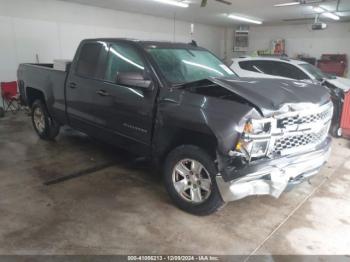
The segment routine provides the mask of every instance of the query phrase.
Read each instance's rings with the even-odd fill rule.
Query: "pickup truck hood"
[[[329,101],[329,95],[326,89],[322,86],[293,80],[277,79],[267,79],[245,78],[210,78],[209,80],[222,87],[238,95],[256,106],[262,113],[266,117],[271,115],[280,109],[284,104],[307,103],[312,103],[317,105],[321,105]]]
[[[342,89],[344,92],[348,92],[350,88],[350,79],[339,77],[334,78],[336,79],[326,79],[325,81],[333,85],[338,88]]]

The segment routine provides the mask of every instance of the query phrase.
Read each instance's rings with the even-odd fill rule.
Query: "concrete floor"
[[[46,142],[38,139],[31,126],[30,118],[21,113],[15,116],[9,115],[0,121],[0,254],[179,254],[253,255],[258,254],[350,254],[350,143],[346,140],[341,139],[333,141],[333,152],[329,164],[325,166],[320,174],[312,180],[312,185],[304,183],[291,192],[285,194],[278,200],[268,197],[252,197],[229,204],[220,212],[207,217],[196,217],[178,210],[171,202],[163,187],[159,177],[149,168],[121,151],[98,143],[83,135],[68,129],[61,133],[56,142]],[[45,182],[107,163],[108,167],[87,175],[47,186]]]

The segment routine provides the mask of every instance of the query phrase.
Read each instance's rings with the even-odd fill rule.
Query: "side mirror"
[[[124,72],[122,73],[118,73],[116,78],[116,82],[119,86],[120,85],[131,87],[136,87],[146,89],[151,89],[152,87],[152,81],[150,80],[145,79],[145,78],[142,73],[132,72]]]

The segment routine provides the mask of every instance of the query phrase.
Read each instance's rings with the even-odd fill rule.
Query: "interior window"
[[[143,61],[141,57],[134,48],[126,44],[117,44],[113,43],[115,44],[111,44],[107,61],[105,77],[107,81],[115,82],[118,73],[139,73],[144,74],[145,67]]]
[[[81,49],[78,61],[77,68],[77,74],[83,76],[93,78],[99,78],[100,74],[100,71],[102,67],[100,66],[103,59],[103,56],[106,52],[106,47],[105,49],[102,43],[85,43]]]

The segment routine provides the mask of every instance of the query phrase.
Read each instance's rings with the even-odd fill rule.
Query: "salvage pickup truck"
[[[212,214],[226,203],[252,195],[270,195],[276,198],[291,187],[304,181],[318,172],[329,156],[331,141],[328,135],[333,112],[333,106],[327,91],[321,86],[292,80],[239,78],[213,54],[195,44],[169,43],[119,39],[91,39],[82,41],[73,60],[65,70],[55,70],[52,64],[21,64],[17,72],[22,100],[31,108],[33,127],[41,139],[52,140],[57,136],[61,125],[68,125],[87,134],[151,159],[162,168],[166,188],[174,203],[183,210],[198,215]]]

